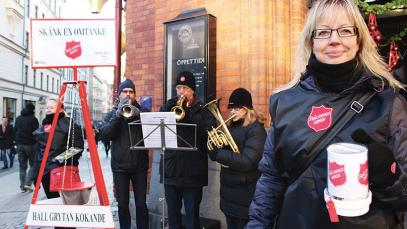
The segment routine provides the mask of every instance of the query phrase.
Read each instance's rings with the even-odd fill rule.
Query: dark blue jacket
[[[326,152],[320,153],[309,168],[297,179],[289,185],[291,167],[299,160],[302,160],[308,143],[326,131],[315,132],[308,126],[307,122],[312,106],[326,105],[333,108],[332,117],[332,123],[336,121],[336,112],[347,107],[355,96],[362,94],[373,87],[376,81],[369,77],[363,77],[353,86],[338,94],[320,92],[315,85],[312,77],[305,77],[299,85],[271,96],[270,101],[270,113],[272,117],[272,123],[266,140],[264,154],[258,167],[262,174],[257,184],[256,190],[249,214],[250,219],[247,228],[281,228],[327,229],[334,228],[398,228],[402,225],[400,221],[401,211],[407,209],[407,178],[406,174],[407,168],[407,112],[407,103],[405,99],[392,89],[386,88],[380,92],[367,104],[362,113],[355,116],[330,143],[343,142],[354,142],[351,138],[351,133],[358,128],[362,128],[393,150],[394,155],[402,171],[398,181],[391,186],[383,190],[373,190],[373,199],[368,213],[358,217],[339,217],[339,223],[330,223],[323,195],[323,191],[326,186],[327,172],[327,163]]]
[[[135,117],[131,117],[127,119],[122,116],[118,117],[116,116],[117,106],[115,106],[107,115],[104,120],[104,123],[99,130],[99,135],[102,141],[112,141],[111,152],[112,157],[111,160],[111,167],[113,172],[143,172],[148,170],[148,150],[130,150],[131,146],[129,128],[129,123],[140,119],[139,116]],[[143,138],[141,126],[137,125],[132,125],[131,129],[132,133],[131,137],[134,145]],[[133,105],[135,106],[143,112],[146,111],[141,109],[140,105],[135,101]],[[143,146],[143,144],[139,144],[138,146]]]

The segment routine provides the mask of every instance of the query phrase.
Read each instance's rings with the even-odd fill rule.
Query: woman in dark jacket
[[[3,169],[7,169],[9,167],[8,164],[8,157],[10,161],[10,168],[13,166],[14,156],[12,152],[12,148],[14,147],[14,142],[13,144],[14,138],[14,131],[13,126],[12,126],[7,122],[9,121],[8,117],[2,117],[2,122],[0,126],[0,150],[4,165]]]
[[[81,128],[76,124],[72,123],[70,128],[70,118],[66,116],[63,110],[58,115],[58,120],[46,163],[42,180],[42,184],[46,195],[48,199],[59,197],[59,192],[50,192],[50,172],[51,170],[65,165],[65,162],[60,162],[53,159],[57,156],[67,150],[67,144],[68,144],[68,148],[72,146],[83,149],[84,145]],[[33,132],[36,140],[36,163],[37,171],[39,170],[48,139],[48,137],[56,110],[57,102],[56,100],[51,99],[47,102],[46,113],[46,117],[43,119],[42,124],[38,129]],[[66,165],[71,165],[78,166],[80,157],[82,153],[79,153],[66,161]],[[68,143],[68,134],[71,127],[69,140],[71,141]],[[31,177],[34,174],[30,174]]]
[[[256,183],[261,173],[257,170],[258,162],[260,161],[266,136],[265,130],[263,126],[257,119],[257,115],[253,108],[251,94],[245,89],[239,88],[233,91],[229,99],[229,103],[228,108],[231,109],[231,115],[234,116],[228,123],[229,130],[240,152],[236,153],[229,148],[217,149],[210,151],[209,155],[212,160],[217,161],[222,165],[220,176],[220,207],[226,218],[228,229],[243,229],[246,225],[248,221],[248,211],[255,189]]]
[[[361,228],[376,229],[403,228],[403,213],[407,208],[407,149],[407,102],[400,93],[402,85],[388,72],[378,53],[362,16],[352,0],[322,0],[315,2],[310,11],[298,45],[298,52],[294,80],[290,83],[288,88],[272,95],[270,99],[270,113],[272,121],[265,145],[264,153],[258,167],[261,172],[249,213],[250,219],[247,228],[261,229],[265,228],[338,229],[357,229]],[[339,198],[330,193],[325,202],[324,193],[328,178],[332,178],[332,172],[328,175],[328,166],[334,163],[328,162],[326,145],[340,142],[366,144],[368,151],[368,182],[372,197],[368,212],[350,217],[336,210],[344,207],[346,202],[354,204],[356,199]],[[353,115],[338,132],[332,132],[337,125],[343,111]],[[317,151],[312,145],[321,143],[320,138],[331,133],[333,137]],[[364,106],[354,106],[361,97],[367,95],[373,96]],[[341,177],[346,179],[346,171],[338,169]],[[334,207],[331,202],[341,203]],[[361,171],[363,166],[353,169]]]

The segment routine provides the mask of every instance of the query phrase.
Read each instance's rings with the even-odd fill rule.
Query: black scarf
[[[54,118],[54,114],[48,114],[50,115],[45,115],[47,116],[43,119],[42,124],[43,125],[52,124],[53,118]],[[64,112],[60,112],[58,117],[58,121],[59,120],[64,117],[65,117],[65,116]]]
[[[338,64],[326,64],[318,61],[314,55],[312,55],[309,60],[308,64],[307,69],[310,73],[314,79],[317,86],[323,91],[337,93],[341,92],[351,86],[359,80],[362,74],[363,70],[359,65],[358,67],[356,59],[351,60],[344,63]]]

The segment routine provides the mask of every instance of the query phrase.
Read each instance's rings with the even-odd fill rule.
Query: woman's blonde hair
[[[385,63],[379,54],[374,42],[369,33],[368,28],[357,6],[350,0],[321,0],[315,2],[311,9],[309,10],[306,22],[300,36],[297,46],[296,58],[293,73],[293,78],[285,88],[291,87],[297,84],[300,80],[302,73],[304,73],[310,57],[312,53],[313,38],[312,37],[313,32],[316,28],[316,23],[322,16],[331,12],[330,18],[336,17],[334,13],[339,7],[346,11],[349,18],[354,22],[355,26],[358,30],[358,38],[359,49],[356,55],[357,63],[369,71],[376,77],[387,80],[391,88],[401,88],[404,86],[390,74]]]

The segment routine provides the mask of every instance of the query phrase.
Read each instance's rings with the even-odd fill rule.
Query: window
[[[49,75],[47,75],[46,86],[46,90],[49,91]]]
[[[40,89],[41,89],[45,88],[43,86],[43,72],[41,72],[40,77]]]
[[[28,48],[29,44],[29,33],[27,30],[25,36],[26,36],[25,39],[25,48]]]
[[[56,92],[53,90],[55,89],[54,84],[55,84],[55,80],[56,79],[52,78],[52,92]]]
[[[42,18],[45,18],[45,14],[43,12],[42,14]]]
[[[14,127],[14,123],[16,116],[16,99],[12,98],[3,97],[3,116],[5,116],[9,118],[9,123],[13,125]]]
[[[27,8],[26,17],[28,17],[29,19],[30,15],[30,1],[27,1],[27,3],[26,10]]]
[[[35,69],[34,68],[33,75],[33,85],[34,89],[36,86],[36,74],[37,70]]]
[[[38,18],[38,7],[36,4],[35,9],[35,18]]]
[[[25,82],[22,83],[25,83],[25,85],[28,85],[28,65],[25,65],[24,75],[25,77]]]

